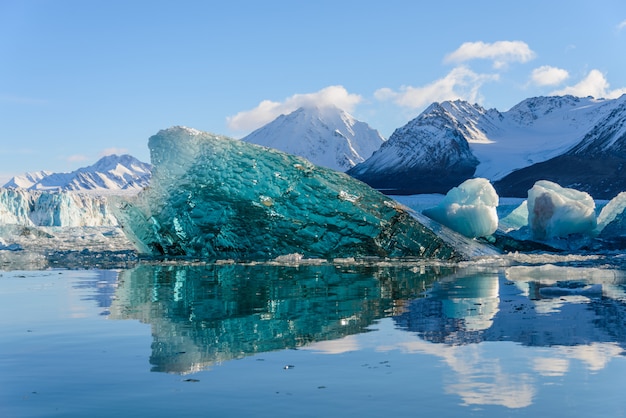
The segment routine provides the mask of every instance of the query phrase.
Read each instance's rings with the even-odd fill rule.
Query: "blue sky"
[[[160,130],[177,124],[239,138],[277,117],[305,104],[336,104],[380,131],[385,137],[420,113],[430,102],[459,98],[504,111],[527,97],[560,94],[614,98],[626,92],[626,4],[623,0],[565,1],[527,0],[523,2],[485,1],[323,1],[168,1],[0,0],[0,185],[16,174],[37,170],[68,171],[91,164],[106,153],[128,153],[149,162],[148,138]]]

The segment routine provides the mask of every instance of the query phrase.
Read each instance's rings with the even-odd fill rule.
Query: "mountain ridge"
[[[614,159],[617,151],[626,158],[626,95],[616,99],[595,99],[591,97],[557,96],[527,98],[504,113],[459,100],[431,104],[423,113],[396,130],[385,144],[366,161],[349,170],[348,174],[386,192],[400,194],[431,193],[446,193],[450,185],[455,186],[470,177],[483,177],[490,180],[509,196],[523,197],[534,181],[529,185],[531,179],[538,180],[568,168],[565,160],[600,158],[597,149],[604,147],[604,155]],[[600,176],[617,176],[620,161],[614,160],[612,168],[600,169],[602,164],[596,164],[594,174],[588,178],[588,189],[600,197],[619,189],[626,190],[626,181],[615,181],[610,191],[598,183]],[[586,184],[584,176],[579,175],[564,187]],[[519,170],[527,170],[524,182],[510,180],[520,176]],[[558,157],[564,157],[551,166],[544,163]],[[460,165],[441,163],[458,160]],[[439,156],[436,162],[432,155]]]
[[[41,171],[26,173],[20,176],[15,176],[2,186],[3,188],[48,191],[73,191],[103,193],[128,192],[138,191],[149,184],[151,173],[151,165],[143,162],[128,154],[119,155],[113,154],[101,158],[90,166],[82,167],[67,173],[56,173],[48,171]]]

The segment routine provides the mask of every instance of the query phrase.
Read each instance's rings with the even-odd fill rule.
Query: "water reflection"
[[[300,347],[328,354],[337,354],[366,349],[360,336],[382,317],[394,326],[394,341],[377,341],[374,350],[422,354],[440,359],[448,367],[443,376],[444,390],[460,397],[465,405],[499,405],[511,408],[523,408],[532,404],[541,385],[540,379],[560,378],[570,372],[573,364],[581,364],[590,374],[603,370],[612,359],[623,354],[626,347],[626,280],[622,271],[596,268],[560,267],[555,265],[498,267],[373,266],[361,265],[355,266],[322,264],[305,266],[229,265],[187,266],[144,265],[121,274],[111,312],[112,318],[141,320],[152,325],[153,340],[151,362],[154,371],[184,373],[207,369],[217,363],[261,352]]]
[[[433,285],[428,297],[411,301],[405,312],[393,318],[398,328],[418,334],[419,338],[387,349],[400,349],[406,352],[427,354],[438,357],[449,366],[453,373],[446,387],[446,392],[458,394],[466,405],[501,405],[510,408],[521,408],[531,405],[537,390],[537,375],[545,377],[558,377],[567,374],[573,361],[579,361],[591,372],[596,372],[606,367],[611,359],[624,353],[626,345],[626,295],[624,291],[624,275],[620,271],[549,266],[527,267],[517,266],[497,271],[477,272],[464,272],[445,278]],[[531,353],[520,351],[525,347],[544,347]],[[515,345],[501,343],[514,341]],[[495,346],[508,348],[497,350]]]
[[[495,271],[460,271],[437,282],[428,292],[429,297],[412,300],[408,305],[406,311],[394,318],[399,328],[416,333],[426,341],[455,345],[474,343],[486,341],[510,341],[530,346],[574,346],[602,342],[618,343],[621,348],[626,348],[626,311],[624,285],[626,281],[621,271],[586,268],[547,266],[535,267],[517,266]]]
[[[261,352],[298,347],[315,341],[330,340],[353,334],[361,333],[378,318],[393,315],[402,310],[407,301],[418,297],[442,274],[451,274],[453,268],[402,266],[391,267],[349,266],[324,264],[299,266],[235,265],[181,266],[143,265],[121,274],[116,300],[111,307],[111,317],[121,319],[137,319],[152,325],[153,340],[151,362],[154,371],[185,373],[205,369],[216,363]]]

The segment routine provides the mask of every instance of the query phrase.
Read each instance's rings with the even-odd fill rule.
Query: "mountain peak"
[[[129,155],[118,155],[112,154],[101,158],[94,164],[86,167],[82,167],[69,173],[55,173],[47,171],[41,171],[14,177],[2,187],[6,188],[57,191],[74,191],[104,193],[112,193],[124,191],[139,191],[148,184],[151,176],[151,166]]]
[[[365,123],[357,120],[351,115],[336,106],[319,106],[312,105],[301,107],[288,114],[280,116],[273,121],[258,129],[241,140],[273,148],[306,158],[315,164],[340,171],[345,171],[356,164],[363,161],[379,148],[385,140],[378,132]]]
[[[411,193],[446,192],[452,182],[457,180],[457,184],[471,176],[482,177],[497,181],[517,170],[546,161],[570,151],[590,156],[588,150],[601,150],[605,155],[610,152],[613,157],[626,159],[626,110],[619,104],[626,103],[626,96],[619,99],[595,99],[591,97],[552,96],[528,98],[505,112],[500,112],[495,109],[486,110],[479,105],[457,100],[431,104],[426,110],[402,127],[397,129],[389,139],[371,158],[348,172],[375,187]],[[457,166],[464,169],[455,173]],[[442,181],[447,177],[451,179],[447,182]]]

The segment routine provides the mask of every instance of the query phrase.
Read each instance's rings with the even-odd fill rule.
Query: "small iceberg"
[[[451,189],[437,206],[424,210],[423,214],[436,221],[465,236],[471,238],[486,237],[492,235],[498,227],[498,220],[497,209],[499,198],[489,180],[482,178],[474,178],[465,181],[460,185]]]

